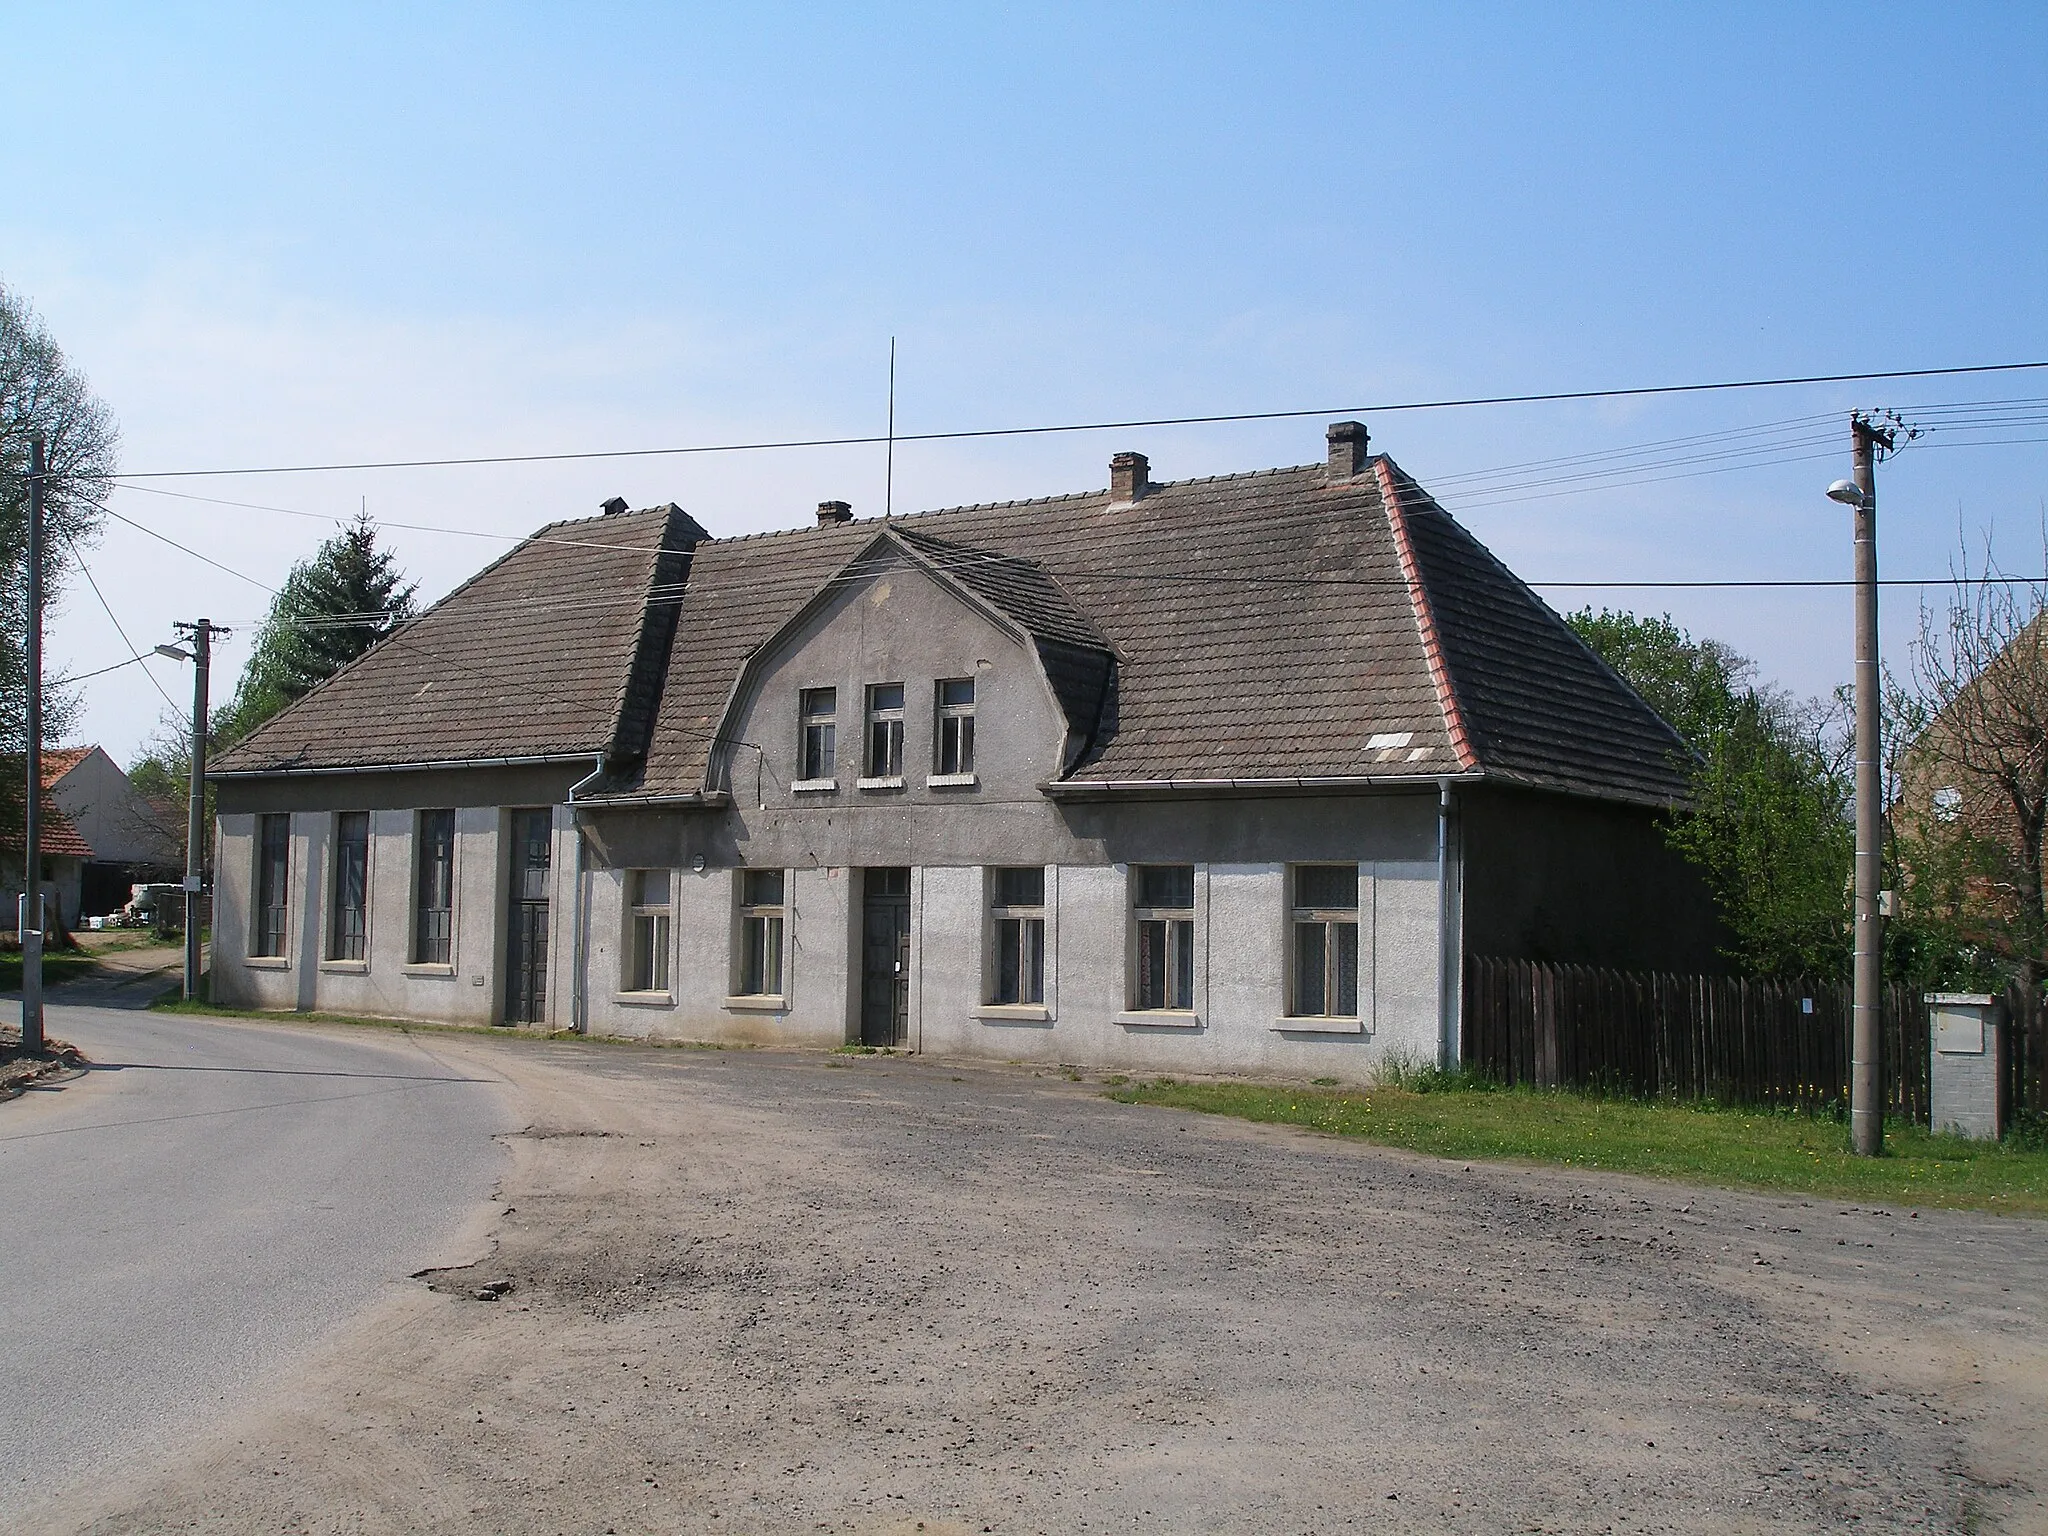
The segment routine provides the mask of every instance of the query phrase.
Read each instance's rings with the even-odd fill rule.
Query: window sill
[[[408,977],[453,979],[458,973],[453,964],[421,963],[410,963],[401,967],[401,974]]]
[[[1047,1006],[1034,1004],[984,1004],[972,1014],[980,1022],[998,1024],[1051,1024],[1055,1016]]]
[[[901,775],[894,776],[864,777],[856,779],[856,789],[864,791],[901,791],[905,786],[905,780]]]
[[[978,787],[978,777],[974,772],[930,775],[925,780],[926,788],[971,788]]]
[[[675,1004],[674,993],[667,991],[616,991],[612,996],[612,1001],[617,1005],[631,1007],[652,1007],[673,1008]]]
[[[241,962],[246,969],[284,971],[290,968],[289,958],[282,956],[249,956]]]
[[[791,786],[792,792],[797,794],[835,792],[839,786],[836,777],[801,779],[793,782]]]
[[[1163,1009],[1159,1010],[1127,1010],[1114,1016],[1112,1022],[1124,1027],[1178,1030],[1199,1030],[1202,1026],[1201,1017],[1193,1011]]]
[[[360,975],[368,973],[370,966],[368,960],[324,960],[319,963],[318,970],[323,973]]]
[[[1290,1016],[1277,1019],[1271,1027],[1274,1031],[1290,1033],[1362,1034],[1365,1030],[1363,1018],[1357,1017],[1313,1016]]]
[[[785,1013],[788,1007],[786,996],[778,994],[730,995],[723,1000],[723,1006],[727,1011]]]

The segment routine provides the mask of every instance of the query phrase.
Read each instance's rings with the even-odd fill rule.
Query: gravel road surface
[[[700,1531],[2040,1531],[2048,1386],[2048,1224],[1952,1213],[1860,1209],[1556,1170],[1448,1163],[1277,1128],[1115,1103],[1055,1073],[913,1061],[435,1039],[443,1059],[513,1080],[525,1104],[489,1258],[393,1299],[234,1425],[154,1480],[67,1505],[49,1529],[266,1531],[469,1530],[521,1533]]]
[[[43,1498],[70,1484],[105,1493],[265,1390],[338,1325],[352,1323],[421,1267],[487,1251],[481,1217],[507,1159],[493,1135],[517,1126],[505,1087],[471,1065],[452,1067],[409,1038],[367,1031],[330,1034],[102,1007],[51,1006],[48,1032],[82,1047],[95,1065],[86,1076],[0,1105],[0,1529],[44,1530]]]

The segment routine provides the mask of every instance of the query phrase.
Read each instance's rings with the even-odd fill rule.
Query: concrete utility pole
[[[201,974],[201,913],[204,891],[205,852],[204,845],[204,813],[209,705],[210,650],[213,636],[227,633],[203,617],[195,623],[179,623],[174,627],[192,637],[191,658],[195,664],[191,766],[188,802],[187,856],[184,881],[185,949],[182,996],[189,1001],[199,997]]]
[[[1854,508],[1855,656],[1855,813],[1853,1022],[1850,1096],[1852,1153],[1861,1156],[1879,1156],[1883,1151],[1882,1052],[1882,938],[1880,908],[1882,833],[1877,587],[1875,463],[1879,453],[1893,448],[1895,434],[1852,412],[1853,481],[1837,481],[1829,490],[1830,497]]]
[[[25,1052],[44,1049],[42,978],[45,908],[42,895],[40,803],[41,783],[42,678],[43,550],[45,440],[40,433],[30,439],[29,518],[27,542],[26,729],[26,790],[24,814],[24,887],[20,908],[19,931],[23,969],[20,1016],[22,1043]]]

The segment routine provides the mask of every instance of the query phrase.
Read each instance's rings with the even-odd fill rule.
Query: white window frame
[[[856,786],[863,789],[893,789],[902,788],[907,692],[901,681],[865,684],[863,696],[862,772]],[[896,701],[893,705],[878,704],[877,698],[885,690],[894,690]]]
[[[1127,872],[1128,956],[1125,1007],[1117,1022],[1156,1025],[1196,1025],[1203,1000],[1204,935],[1203,866],[1193,864],[1130,865]],[[1154,869],[1184,869],[1189,872],[1187,905],[1158,906],[1145,903],[1145,872]],[[1145,997],[1144,928],[1153,924],[1163,925],[1169,965],[1163,972],[1162,1000],[1150,1003]],[[1171,954],[1184,942],[1187,960],[1184,984],[1178,987]]]
[[[939,787],[965,787],[977,783],[975,769],[977,678],[941,678],[934,683],[934,723],[932,769],[926,783]],[[946,692],[949,687],[965,687],[967,696],[964,702],[947,700]]]
[[[622,891],[621,993],[630,997],[670,999],[672,995],[674,960],[674,909],[676,873],[673,869],[637,868],[625,870]],[[664,885],[662,899],[652,902],[646,897],[649,876],[660,876]]]
[[[1362,1005],[1369,971],[1365,962],[1370,935],[1361,922],[1363,907],[1359,864],[1306,861],[1286,865],[1284,898],[1287,904],[1286,942],[1284,953],[1287,1021],[1299,1021],[1304,1028],[1339,1026],[1349,1030],[1362,1027]],[[1353,900],[1349,907],[1305,906],[1299,903],[1299,872],[1318,868],[1347,870],[1352,878]],[[1314,925],[1323,927],[1323,1008],[1315,1012],[1304,1012],[1300,968],[1301,931]],[[1333,1006],[1342,1000],[1332,994],[1341,990],[1341,945],[1331,942],[1333,935],[1347,928],[1351,932],[1353,998],[1350,1012],[1339,1011]]]
[[[1057,890],[1050,870],[1043,866],[988,866],[985,873],[984,976],[984,1016],[1048,1017],[1052,963],[1050,910]],[[1010,872],[1037,869],[1041,878],[1040,899],[1037,904],[1003,902],[1003,876]],[[1012,940],[1017,948],[1018,996],[1003,999],[1003,952],[1006,924],[1018,924]],[[1035,951],[1035,985],[1027,984],[1025,960]]]
[[[734,870],[734,907],[732,991],[726,1006],[736,1008],[779,1009],[785,1005],[789,986],[788,965],[789,957],[792,871],[785,869],[739,869]],[[772,873],[780,878],[780,900],[772,903],[754,900],[750,877],[765,877]]]
[[[793,787],[797,792],[836,790],[837,718],[837,688],[830,685],[800,689],[798,716],[798,775]],[[813,751],[814,733],[819,748]]]

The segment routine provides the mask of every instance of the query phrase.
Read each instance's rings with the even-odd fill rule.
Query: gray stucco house
[[[220,759],[214,995],[224,1002],[669,1038],[830,1046],[854,1040],[932,1052],[1193,1072],[1262,1070],[1361,1078],[1383,1057],[1456,1058],[1464,954],[1690,969],[1710,963],[1715,935],[1705,893],[1664,847],[1654,817],[1682,793],[1675,735],[1558,617],[1350,423],[1335,424],[1322,464],[1194,481],[1153,484],[1142,455],[1117,454],[1106,491],[860,522],[836,502],[799,530],[716,541],[675,505],[549,525]]]

